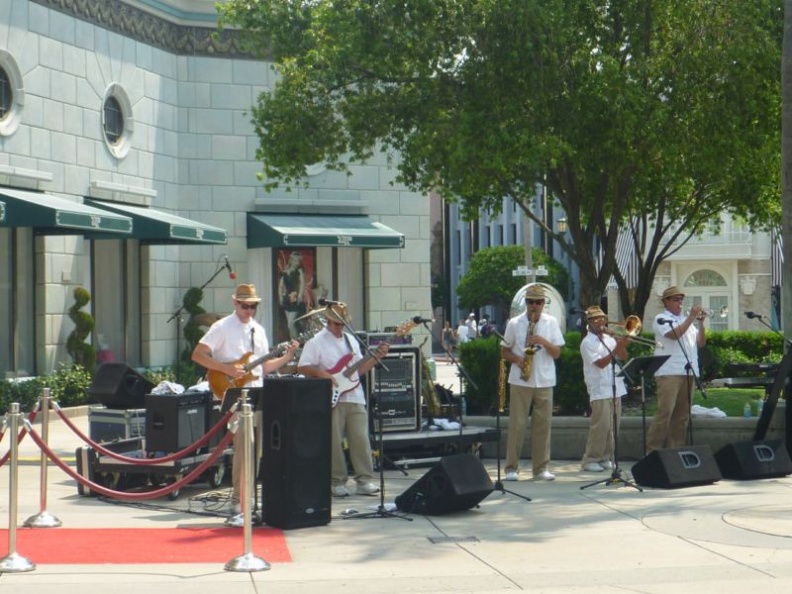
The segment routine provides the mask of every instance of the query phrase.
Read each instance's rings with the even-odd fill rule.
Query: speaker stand
[[[412,518],[408,517],[400,512],[392,512],[386,509],[384,501],[385,494],[384,473],[384,448],[382,426],[381,397],[381,382],[377,381],[377,400],[374,408],[378,438],[379,465],[380,495],[380,502],[375,511],[344,516],[343,519],[395,518],[412,521]],[[381,361],[376,364],[375,369],[380,370]],[[402,468],[403,474],[407,474]]]

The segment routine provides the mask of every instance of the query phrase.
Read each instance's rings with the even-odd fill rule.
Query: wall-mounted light
[[[568,227],[568,222],[566,217],[560,217],[556,222],[556,227],[558,232],[560,233],[564,233],[567,231]]]

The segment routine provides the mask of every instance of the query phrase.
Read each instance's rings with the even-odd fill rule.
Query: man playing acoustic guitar
[[[331,462],[331,494],[335,497],[345,497],[350,495],[346,485],[348,477],[347,466],[343,450],[343,437],[347,438],[351,463],[355,471],[356,495],[375,495],[381,490],[373,482],[373,466],[368,427],[368,418],[365,395],[359,380],[388,352],[389,344],[379,344],[374,357],[363,359],[356,339],[344,333],[344,327],[349,321],[347,309],[341,302],[327,306],[323,314],[326,319],[326,326],[305,344],[298,365],[298,372],[308,377],[332,379],[335,390],[342,388],[332,413]]]
[[[249,378],[243,387],[259,387],[263,385],[263,375],[275,371],[292,360],[299,344],[296,340],[289,343],[281,357],[267,359],[261,364],[249,369],[243,365],[248,359],[269,353],[269,343],[265,330],[254,318],[261,298],[257,294],[255,286],[251,284],[239,284],[233,296],[234,312],[214,323],[193,350],[192,360],[210,373],[214,372],[228,378],[228,385],[234,385],[233,380],[240,378]],[[240,457],[234,456],[232,466],[232,476],[233,490],[232,501],[234,513],[239,513],[240,491],[242,468],[238,461]],[[243,446],[239,443],[242,432],[237,432],[234,441],[235,449]],[[254,459],[254,467],[258,468],[258,461]],[[256,412],[256,420],[260,415],[260,411]]]

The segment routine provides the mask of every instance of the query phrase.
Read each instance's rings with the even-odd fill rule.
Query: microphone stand
[[[675,331],[675,338],[686,361],[685,369],[686,371],[686,392],[688,416],[688,432],[690,445],[695,445],[694,438],[692,407],[692,399],[691,376],[705,401],[707,397],[702,381],[693,369],[691,360],[678,332]],[[668,319],[667,322],[672,331],[674,329],[674,319]],[[697,328],[697,332],[702,330]]]
[[[621,374],[625,377],[630,384],[634,383],[622,364],[617,358],[600,333],[594,332],[602,346],[604,347],[611,357],[610,368],[611,366],[611,390],[612,426],[611,430],[613,437],[613,468],[610,477],[581,486],[581,490],[600,484],[609,485],[622,485],[629,486],[643,493],[642,488],[623,477],[623,473],[619,466],[619,415],[617,411],[618,398],[616,384],[616,367],[618,366]],[[592,326],[587,323],[588,332],[593,332]]]
[[[508,493],[512,495],[520,498],[526,501],[532,501],[531,498],[511,490],[505,489],[501,476],[501,434],[501,416],[500,403],[496,402],[495,408],[496,422],[497,445],[496,460],[496,469],[497,474],[493,489],[494,491],[498,491],[502,494]],[[505,341],[505,339],[497,330],[493,330],[494,335],[501,341]],[[504,364],[499,356],[499,365]],[[498,397],[496,393],[496,398]]]
[[[175,374],[177,383],[181,383],[181,356],[180,349],[181,327],[182,320],[181,313],[186,310],[184,303],[182,303],[166,322],[167,323],[176,320],[176,367]],[[220,273],[226,266],[218,266],[217,270],[212,275],[199,289],[201,293]]]
[[[385,460],[382,426],[381,382],[377,382],[377,394],[375,406],[375,415],[378,438],[379,465],[380,497],[380,502],[375,511],[344,516],[343,519],[397,518],[412,521],[412,518],[406,516],[400,513],[392,512],[386,509],[384,500],[385,494],[384,468]],[[363,348],[366,353],[377,361],[374,369],[389,371],[383,360],[377,357],[371,349],[369,345],[360,338],[350,323],[346,324],[350,331],[346,334],[351,334]],[[407,472],[403,469],[398,469],[407,477]],[[374,378],[374,372],[370,377]]]

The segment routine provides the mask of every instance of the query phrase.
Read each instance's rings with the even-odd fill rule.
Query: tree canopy
[[[467,272],[461,279],[457,287],[459,306],[463,309],[476,309],[489,305],[494,306],[499,312],[498,319],[507,320],[510,316],[510,308],[514,297],[521,287],[528,282],[525,277],[512,275],[513,270],[524,263],[525,253],[522,246],[498,246],[480,249],[471,258]],[[536,280],[553,285],[566,300],[569,281],[568,272],[557,262],[540,249],[534,248],[532,253],[533,265],[547,267],[548,276]]]
[[[248,48],[272,59],[279,76],[274,88],[259,95],[252,120],[261,141],[258,153],[267,186],[305,183],[307,166],[320,161],[340,171],[383,150],[399,170],[398,180],[414,190],[439,192],[446,200],[460,201],[469,220],[483,211],[498,212],[506,196],[556,239],[579,267],[582,303],[597,303],[614,273],[625,312],[642,313],[659,264],[685,241],[725,213],[738,214],[757,226],[779,221],[780,109],[780,71],[783,0],[610,0],[258,0],[231,0],[219,6],[222,22],[245,30]],[[616,267],[616,238],[627,229],[640,264],[639,285],[633,293]],[[568,215],[568,236],[547,228],[534,204],[538,186],[543,184]]]

